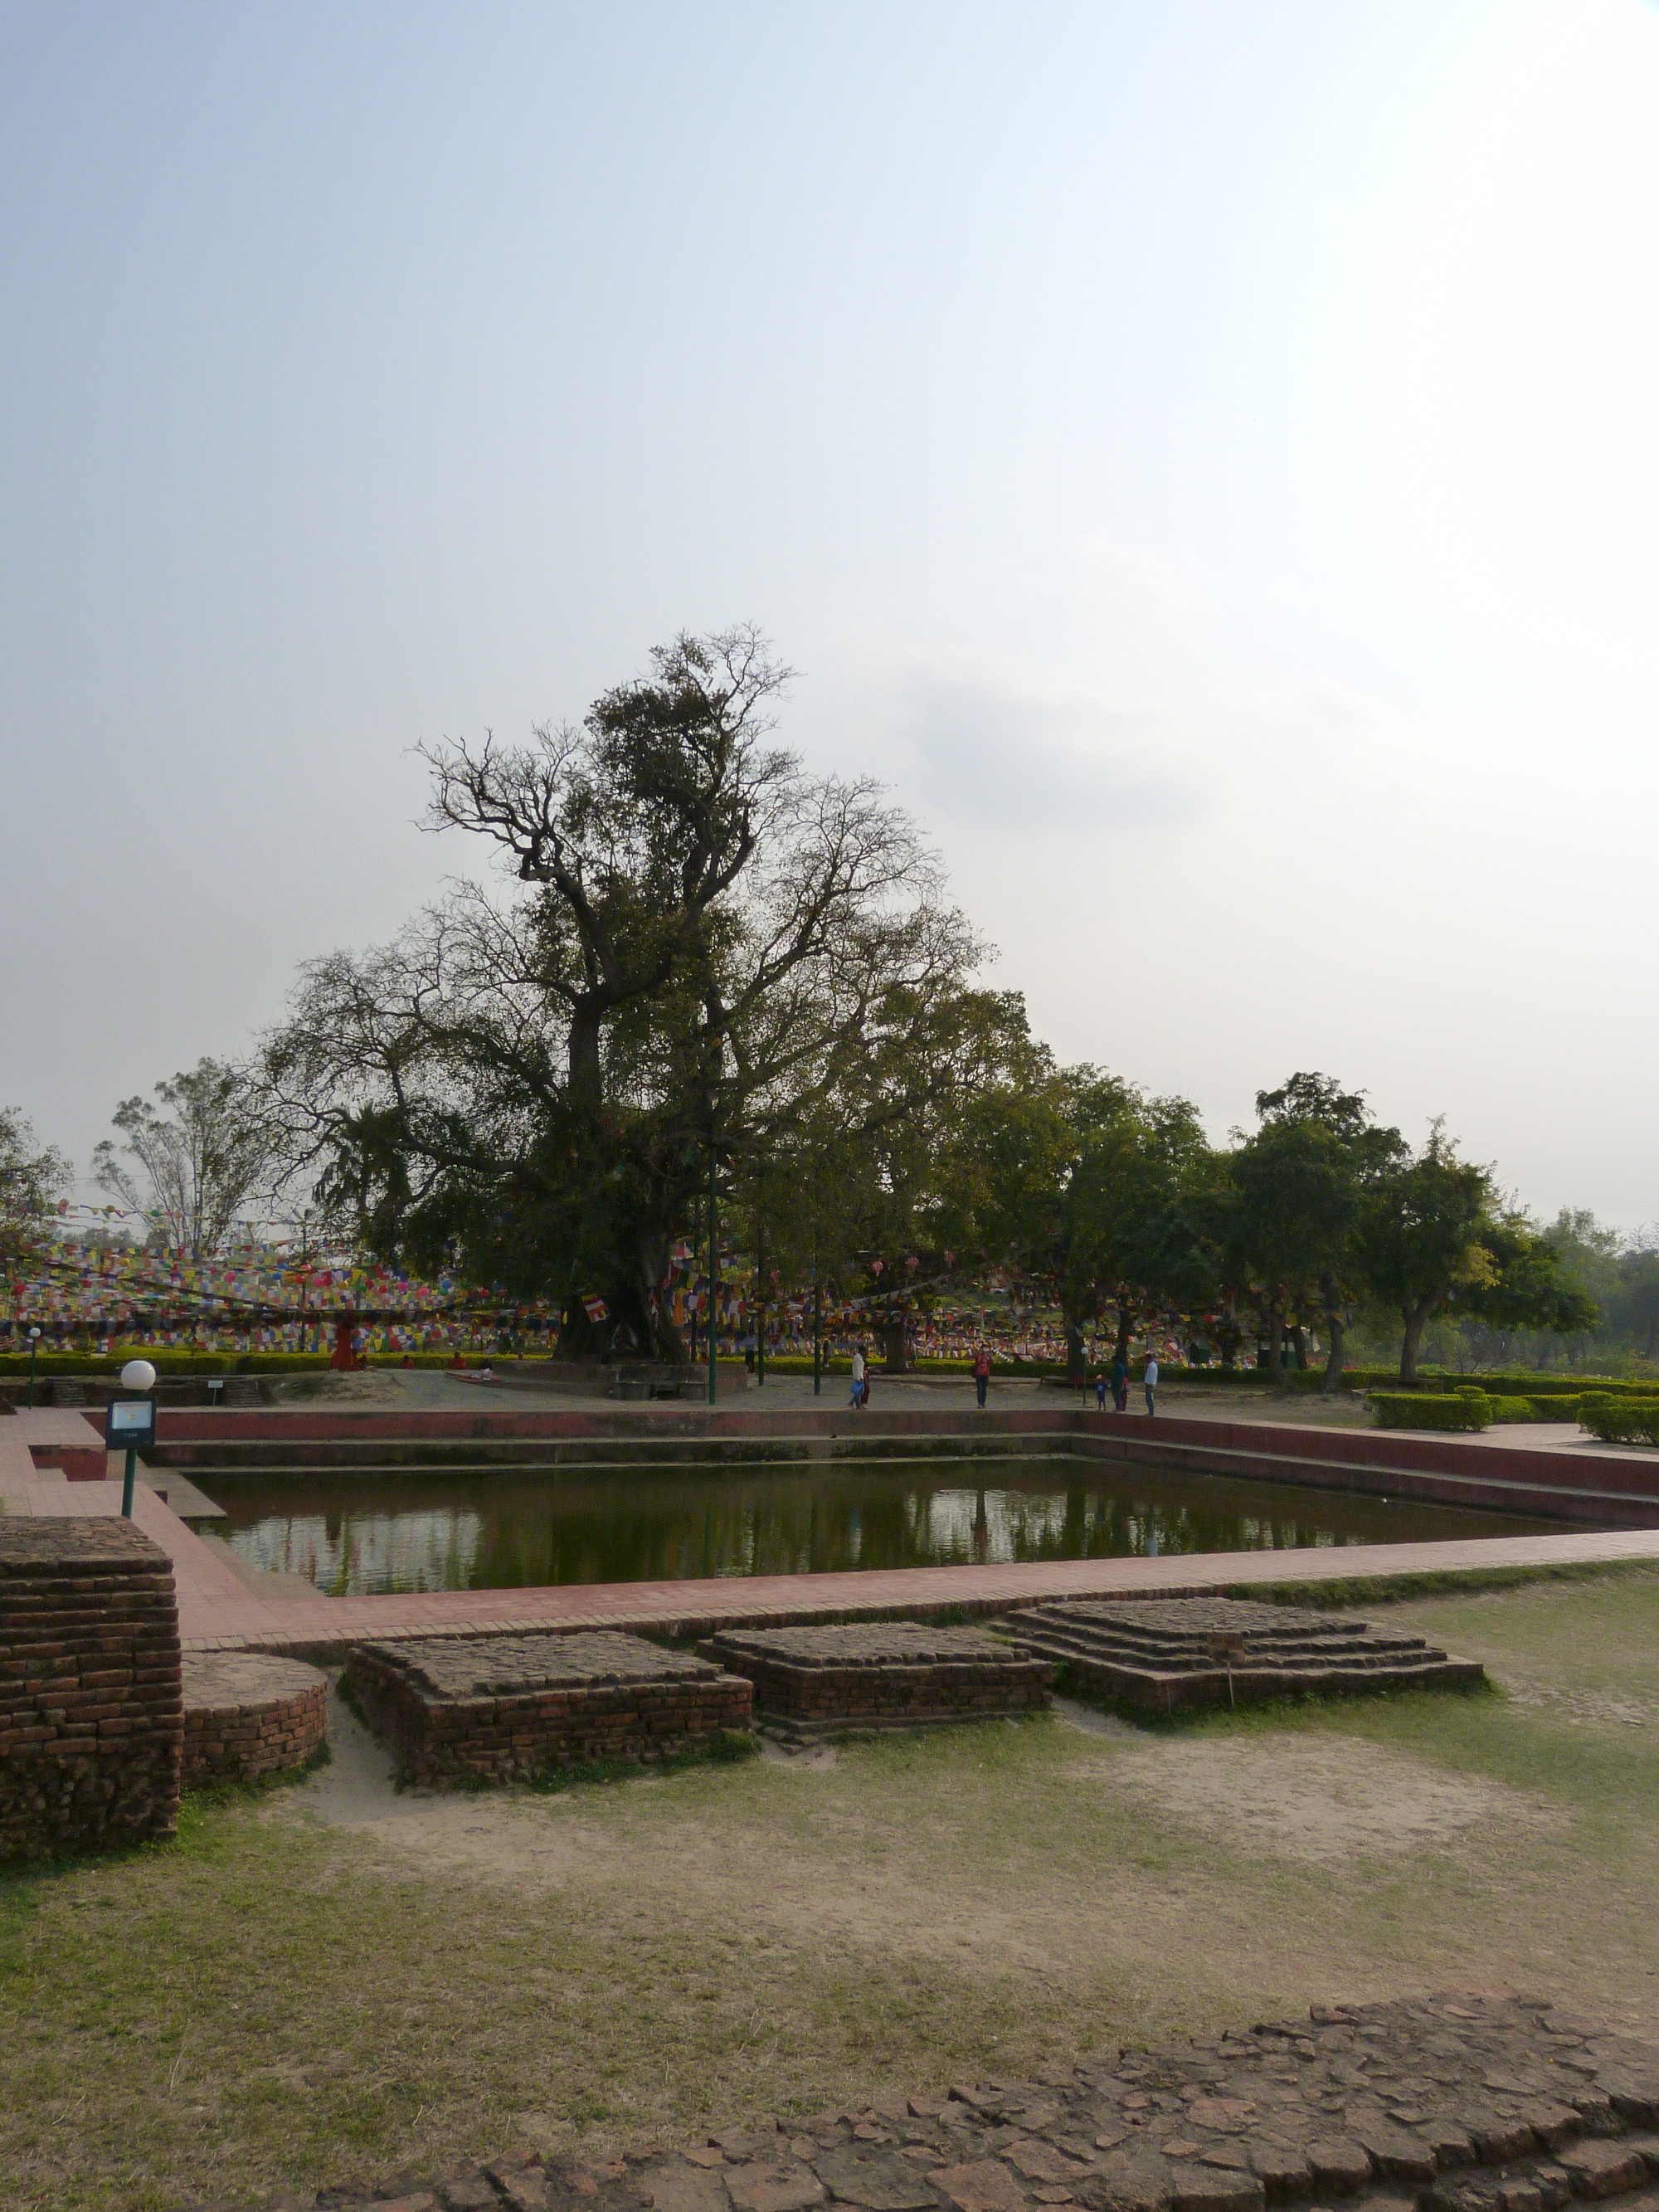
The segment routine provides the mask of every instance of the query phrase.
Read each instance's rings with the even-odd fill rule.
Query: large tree
[[[94,1148],[93,1169],[100,1187],[149,1224],[149,1240],[198,1258],[222,1249],[234,1224],[254,1199],[269,1197],[280,1177],[281,1129],[272,1118],[262,1087],[250,1073],[204,1057],[197,1065],[155,1085],[153,1102],[138,1094],[120,1103],[112,1118],[124,1141],[119,1146],[106,1139]]]
[[[1592,1330],[1599,1319],[1595,1303],[1562,1273],[1559,1251],[1517,1210],[1503,1206],[1490,1170],[1462,1160],[1437,1121],[1422,1151],[1394,1161],[1366,1191],[1358,1227],[1359,1261],[1370,1291],[1399,1314],[1402,1328],[1400,1378],[1415,1381],[1424,1329],[1437,1312],[1475,1316],[1505,1328],[1524,1327],[1572,1334]]]
[[[40,1146],[31,1123],[16,1109],[0,1108],[0,1261],[11,1267],[36,1259],[49,1233],[49,1224],[72,1176],[69,1164],[53,1147]]]
[[[1257,1094],[1258,1130],[1232,1155],[1226,1245],[1236,1281],[1257,1310],[1274,1382],[1284,1382],[1283,1342],[1287,1319],[1316,1306],[1324,1318],[1327,1354],[1323,1390],[1340,1389],[1348,1314],[1364,1290],[1358,1235],[1364,1195],[1406,1149],[1398,1132],[1374,1123],[1362,1093],[1346,1093],[1334,1080],[1316,1072],[1299,1072],[1276,1090]]]
[[[645,675],[604,694],[577,727],[539,726],[526,747],[445,743],[430,748],[433,829],[458,830],[498,848],[508,887],[464,883],[389,945],[361,958],[337,954],[305,971],[291,1021],[268,1042],[267,1064],[303,1153],[328,1163],[320,1188],[381,1255],[426,1264],[447,1257],[510,1294],[559,1299],[565,1352],[608,1347],[620,1333],[673,1359],[685,1355],[660,1292],[675,1239],[691,1224],[714,1158],[728,1176],[810,1147],[813,1131],[836,1123],[843,1144],[902,1123],[946,1081],[976,945],[908,819],[869,781],[814,776],[770,740],[788,675],[751,628],[662,647]],[[584,1300],[597,1292],[608,1310],[595,1325]]]
[[[1001,1077],[972,1097],[951,1132],[939,1164],[943,1205],[957,1241],[1048,1283],[1060,1309],[1071,1375],[1081,1378],[1089,1335],[1110,1316],[1120,1352],[1124,1352],[1137,1321],[1168,1305],[1202,1304],[1215,1287],[1184,1201],[1198,1164],[1208,1157],[1194,1109],[1185,1100],[1149,1098],[1133,1086],[1092,1066],[1058,1067],[1046,1048],[1028,1040]]]

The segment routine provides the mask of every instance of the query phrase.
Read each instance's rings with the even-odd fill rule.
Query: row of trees
[[[512,1297],[560,1300],[567,1353],[597,1344],[587,1298],[666,1360],[687,1356],[661,1292],[677,1241],[698,1236],[711,1177],[782,1279],[867,1289],[900,1270],[923,1282],[990,1260],[1052,1285],[1075,1360],[1104,1326],[1123,1344],[1152,1315],[1191,1316],[1226,1350],[1254,1330],[1276,1364],[1317,1317],[1333,1376],[1353,1316],[1382,1307],[1399,1316],[1402,1374],[1413,1373],[1427,1326],[1452,1314],[1493,1330],[1586,1331],[1595,1311],[1563,1256],[1436,1127],[1419,1150],[1323,1075],[1299,1074],[1258,1099],[1257,1128],[1213,1148],[1188,1101],[1151,1097],[1092,1067],[1062,1068],[1030,1033],[1022,1000],[975,983],[984,951],[911,823],[868,781],[814,776],[774,740],[777,705],[791,678],[750,628],[660,648],[645,674],[598,699],[579,727],[538,728],[529,746],[434,745],[428,827],[482,842],[501,864],[491,881],[464,880],[385,947],[317,961],[303,971],[290,1018],[244,1069],[209,1062],[118,1109],[121,1146],[100,1147],[99,1179],[126,1206],[159,1215],[192,1250],[215,1249],[254,1194],[304,1186],[326,1218],[380,1258],[425,1272],[452,1266]]]

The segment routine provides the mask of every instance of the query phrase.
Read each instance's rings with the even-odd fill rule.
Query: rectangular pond
[[[522,1587],[1334,1546],[1555,1533],[1557,1523],[1520,1516],[1121,1465],[1103,1473],[1066,1458],[712,1468],[526,1469],[385,1474],[203,1474],[200,1484],[228,1516],[215,1530],[253,1569],[297,1575],[332,1595]]]

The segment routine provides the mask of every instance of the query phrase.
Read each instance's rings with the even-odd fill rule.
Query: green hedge
[[[1386,1429],[1471,1431],[1484,1431],[1494,1419],[1493,1401],[1480,1390],[1465,1389],[1455,1394],[1372,1393],[1370,1398],[1380,1427]]]
[[[1532,1397],[1489,1392],[1493,1407],[1493,1421],[1499,1424],[1560,1423],[1578,1419],[1580,1396],[1557,1395],[1544,1397]]]
[[[1378,1391],[1402,1393],[1415,1389],[1423,1393],[1453,1393],[1473,1387],[1492,1395],[1534,1400],[1553,1398],[1575,1400],[1587,1389],[1612,1395],[1650,1398],[1659,1395],[1659,1383],[1568,1375],[1547,1376],[1526,1371],[1470,1375],[1432,1370],[1420,1374],[1415,1383],[1401,1382],[1396,1370],[1355,1369],[1344,1370],[1345,1387],[1369,1395]]]
[[[110,1357],[90,1354],[40,1354],[36,1369],[39,1376],[117,1376],[130,1360],[143,1358],[155,1366],[159,1378],[238,1374],[294,1372],[325,1369],[329,1364],[328,1353],[252,1352],[222,1352],[134,1345],[124,1346]],[[27,1354],[0,1354],[0,1376],[27,1378],[29,1370]]]
[[[1601,1441],[1659,1444],[1659,1395],[1643,1401],[1599,1393],[1586,1395],[1579,1402],[1580,1425]]]

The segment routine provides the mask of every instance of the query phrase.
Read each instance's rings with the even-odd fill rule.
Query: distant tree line
[[[1619,1343],[1659,1357],[1659,1249],[1629,1248],[1582,1214],[1540,1228],[1436,1124],[1417,1147],[1326,1075],[1301,1072],[1257,1097],[1255,1127],[1212,1146],[1190,1101],[1148,1094],[1093,1066],[1062,1067],[1030,1031],[1022,999],[975,982],[985,953],[912,823],[870,780],[812,775],[773,735],[789,676],[752,628],[674,640],[573,726],[538,727],[528,745],[432,744],[429,827],[479,840],[501,864],[492,880],[462,882],[383,947],[317,960],[302,970],[289,1018],[242,1067],[207,1061],[121,1106],[95,1165],[103,1187],[191,1250],[217,1249],[254,1196],[303,1188],[324,1218],[379,1259],[558,1303],[565,1353],[609,1347],[619,1333],[668,1361],[690,1356],[662,1291],[677,1242],[706,1246],[708,1195],[781,1283],[856,1290],[957,1278],[991,1262],[1050,1288],[1075,1365],[1107,1334],[1121,1348],[1147,1323],[1174,1321],[1230,1358],[1260,1343],[1278,1380],[1317,1342],[1329,1388],[1351,1344],[1391,1328],[1407,1378],[1431,1348],[1479,1364]],[[19,1154],[0,1193],[31,1190]]]

